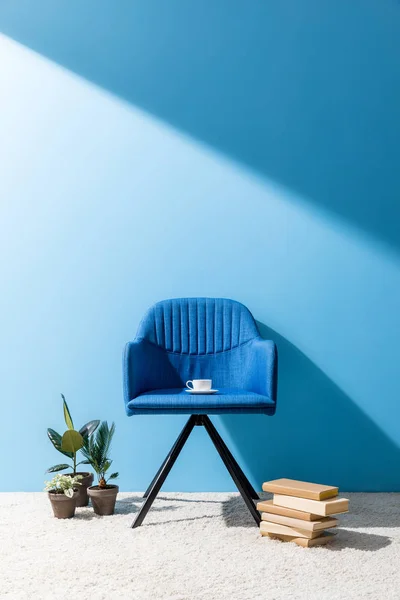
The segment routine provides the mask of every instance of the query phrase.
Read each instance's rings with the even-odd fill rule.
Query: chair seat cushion
[[[275,410],[275,402],[264,396],[250,391],[233,389],[221,389],[215,394],[190,394],[180,387],[171,389],[158,389],[145,392],[130,401],[127,406],[131,414],[208,414],[235,413],[256,413],[273,414]]]

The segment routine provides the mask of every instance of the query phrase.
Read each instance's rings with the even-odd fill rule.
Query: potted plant
[[[94,435],[85,438],[82,453],[86,458],[83,464],[90,464],[95,471],[98,477],[98,485],[89,487],[88,494],[91,499],[94,511],[97,515],[110,515],[114,514],[116,499],[119,489],[117,485],[108,484],[108,481],[117,478],[119,474],[115,472],[106,477],[113,461],[109,458],[109,454],[111,443],[115,430],[115,425],[113,422],[110,428],[107,422],[103,421],[96,431]]]
[[[93,420],[87,423],[78,431],[75,430],[69,409],[63,394],[61,394],[63,402],[63,410],[65,422],[68,428],[62,436],[54,430],[50,428],[47,429],[48,436],[54,447],[62,454],[72,460],[72,464],[63,463],[52,466],[47,471],[47,473],[57,472],[66,469],[72,469],[72,473],[65,475],[70,477],[81,476],[80,485],[76,501],[76,507],[88,506],[88,501],[87,488],[93,484],[93,474],[88,472],[77,472],[77,468],[83,461],[77,462],[77,452],[83,447],[85,440],[89,439],[98,426],[100,422],[99,420]]]
[[[53,509],[54,517],[61,519],[74,517],[75,512],[76,502],[78,495],[78,491],[82,477],[81,475],[71,476],[58,474],[53,477],[52,480],[45,482],[45,491],[48,491],[48,495]]]

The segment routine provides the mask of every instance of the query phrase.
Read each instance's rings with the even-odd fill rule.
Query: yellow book
[[[324,485],[300,481],[283,478],[263,483],[262,488],[265,492],[267,492],[316,500],[323,500],[334,497],[338,495],[338,487]]]
[[[308,521],[320,520],[322,516],[314,514],[293,509],[276,505],[273,502],[273,500],[269,500],[265,501],[261,501],[257,503],[257,509],[261,512],[267,512],[290,517],[303,520]]]
[[[348,512],[349,500],[345,498],[333,498],[321,501],[302,498],[278,494],[274,494],[273,501],[274,505],[290,508],[323,516]]]
[[[336,527],[338,523],[338,520],[332,517],[324,517],[317,521],[306,521],[285,516],[275,514],[271,513],[262,512],[261,517],[263,521],[267,521],[284,525],[298,529],[309,531],[320,531],[331,528]]]
[[[283,541],[293,542],[300,546],[305,547],[311,547],[315,546],[324,545],[332,541],[337,535],[329,532],[324,532],[323,534],[317,537],[312,539],[302,538],[296,538],[291,536],[283,535],[267,534],[270,538],[275,539],[279,539]]]
[[[294,528],[275,523],[265,521],[261,521],[260,526],[260,531],[263,536],[270,533],[274,534],[278,534],[287,535],[293,537],[314,538],[319,536],[323,532],[319,531],[315,531],[317,532],[303,530],[298,528]]]

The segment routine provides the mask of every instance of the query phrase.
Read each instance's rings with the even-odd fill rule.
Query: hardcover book
[[[332,528],[337,526],[338,520],[332,517],[324,517],[317,521],[305,521],[281,515],[277,515],[272,513],[262,512],[261,517],[263,521],[267,521],[307,531],[322,531],[326,529]]]
[[[305,547],[310,547],[327,544],[335,538],[337,535],[329,532],[324,532],[323,534],[317,537],[312,539],[304,538],[297,538],[285,535],[266,534],[273,539],[279,539],[283,541],[290,541],[295,543],[300,546]]]
[[[257,509],[261,512],[267,512],[290,517],[303,520],[308,521],[320,520],[322,516],[302,511],[280,506],[274,504],[272,500],[267,500],[265,501],[261,501],[257,503]]]
[[[273,493],[304,498],[315,500],[323,500],[334,497],[338,495],[338,487],[323,485],[283,478],[263,483],[262,488],[265,492],[269,492]]]
[[[325,516],[347,512],[349,505],[349,500],[345,498],[333,498],[321,501],[302,498],[284,495],[275,494],[273,500],[274,505],[282,506],[315,514]]]
[[[260,525],[260,529],[261,533],[265,535],[270,533],[275,534],[279,534],[286,535],[297,538],[298,537],[307,538],[311,539],[319,536],[323,532],[319,531],[315,531],[317,532],[303,530],[298,528],[294,528],[275,523],[265,521],[261,521]]]

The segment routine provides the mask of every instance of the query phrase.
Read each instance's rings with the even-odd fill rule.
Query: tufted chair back
[[[193,356],[212,355],[232,350],[260,336],[253,317],[248,309],[240,303],[232,300],[219,298],[182,298],[161,301],[151,307],[141,321],[136,337],[144,339],[168,352]]]

